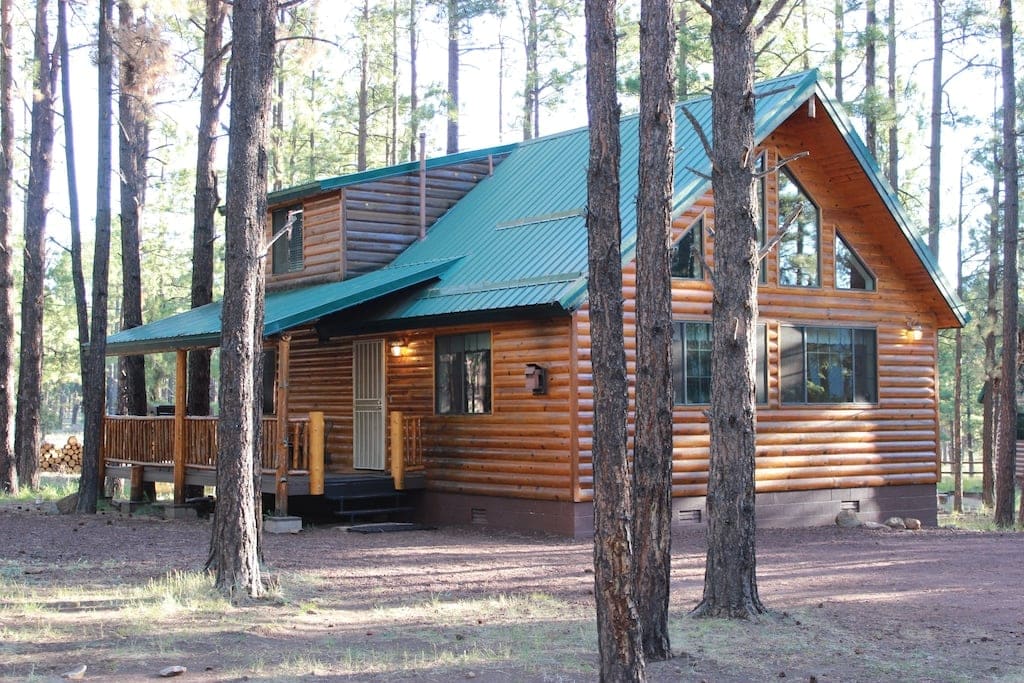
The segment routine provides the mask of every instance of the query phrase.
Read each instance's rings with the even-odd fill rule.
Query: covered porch
[[[317,404],[321,392],[338,392],[339,386],[300,386],[311,380],[308,376],[296,382],[292,372],[292,332],[299,327],[308,330],[322,317],[342,313],[385,296],[399,295],[433,282],[451,261],[382,269],[350,280],[267,294],[264,322],[264,350],[273,356],[273,399],[272,413],[262,418],[262,445],[260,453],[260,489],[275,496],[275,514],[288,514],[288,496],[331,496],[329,482],[341,478],[390,478],[396,491],[423,485],[422,417],[391,409],[382,392],[385,370],[383,340],[361,344],[360,364],[345,381],[351,400],[344,419],[356,421],[359,438],[342,453],[329,451],[329,436],[339,414],[326,415]],[[186,415],[188,351],[217,347],[220,340],[220,303],[215,303],[115,334],[108,338],[107,355],[129,355],[172,352],[176,353],[173,415],[113,416],[105,417],[100,476],[124,478],[138,484],[132,491],[139,490],[144,481],[172,482],[175,503],[184,504],[187,487],[216,485],[217,417]],[[370,460],[360,455],[368,450],[375,454]],[[362,392],[360,385],[380,387]]]

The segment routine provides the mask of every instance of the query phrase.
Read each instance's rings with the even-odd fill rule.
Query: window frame
[[[304,269],[304,217],[302,204],[296,204],[274,209],[271,214],[272,228],[272,237],[277,236],[284,228],[287,222],[289,212],[298,211],[292,226],[291,235],[276,240],[271,247],[271,274],[278,275],[300,272]]]
[[[779,240],[776,251],[778,285],[784,287],[807,288],[822,288],[822,214],[820,206],[795,175],[786,167],[781,167],[776,174],[776,206],[777,210],[776,233],[781,228],[781,224],[785,219],[781,206],[782,186],[782,178],[783,174],[803,196],[813,209],[816,216],[815,277],[812,283],[784,282],[784,273],[788,272],[784,265],[783,249],[787,243],[790,235],[796,234],[795,230],[799,225],[791,226],[790,231]]]
[[[766,202],[768,197],[767,176],[764,172],[767,167],[767,152],[762,150],[756,158],[754,167],[755,173],[760,174],[755,180],[756,186],[756,196],[759,214],[755,217],[759,248],[763,248],[767,243],[767,237],[768,227]],[[759,259],[759,275],[758,284],[767,285],[767,253]]]
[[[490,330],[440,335],[434,336],[434,373],[433,382],[434,414],[438,416],[457,416],[488,415],[493,413],[493,336]],[[478,375],[485,383],[478,392],[469,392],[466,358],[466,353],[483,354],[487,366]],[[446,400],[442,400],[442,389],[456,389],[456,381],[460,390],[456,396],[449,396]],[[466,348],[469,341],[477,342],[486,336],[486,348]],[[473,400],[470,396],[480,394],[481,410],[470,410]],[[442,347],[445,340],[458,343],[451,348],[443,351]],[[447,361],[442,361],[442,353],[454,354],[457,358]],[[458,369],[459,377],[452,377],[451,369]],[[443,377],[450,377],[449,382],[442,384]],[[448,367],[448,373],[442,373],[442,367]],[[449,405],[448,409],[442,410],[442,405]]]
[[[870,327],[806,325],[781,323],[779,343],[780,404],[794,406],[811,406],[832,405],[838,406],[861,405],[879,405],[878,329]],[[814,400],[808,389],[808,362],[809,356],[807,334],[808,330],[831,333],[850,332],[849,354],[852,366],[851,371],[850,400]],[[800,374],[795,387],[800,393],[798,397],[793,396],[792,372],[787,372],[787,361],[792,364],[795,355],[787,350],[793,340],[785,338],[795,330],[800,334],[799,352]],[[858,384],[858,358],[864,354],[860,349],[870,349],[870,359],[874,363],[864,371],[862,381],[870,383],[869,387]],[[870,346],[858,341],[858,334],[871,334]],[[867,399],[857,398],[870,393]]]
[[[682,406],[709,405],[711,396],[711,351],[710,346],[713,342],[712,320],[673,320],[673,333],[671,358],[673,406]],[[699,325],[707,327],[709,348],[707,360],[708,374],[706,378],[708,382],[707,401],[690,400],[687,367],[687,340],[685,332],[688,325]],[[766,322],[758,321],[755,331],[755,405],[767,405],[768,386],[767,337],[768,331]],[[706,379],[702,374],[701,379]]]
[[[704,257],[705,251],[705,215],[702,214],[694,220],[673,244],[670,255],[670,277],[675,280],[686,280],[701,281],[705,279]],[[683,241],[690,239],[690,254],[691,266],[696,274],[692,275],[677,275],[675,269]],[[695,249],[695,244],[699,239],[699,243]]]
[[[835,289],[842,291],[867,292],[876,292],[878,288],[877,276],[866,263],[857,252],[843,236],[840,230],[836,229],[834,233],[833,258],[834,268],[833,279],[833,285]],[[840,287],[839,282],[839,274],[840,260],[838,256],[840,244],[848,251],[859,270],[864,271],[860,274],[866,281],[870,280],[870,287]]]

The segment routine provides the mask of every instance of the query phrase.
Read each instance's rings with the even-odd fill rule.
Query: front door
[[[353,352],[353,407],[354,437],[353,467],[357,469],[385,470],[385,366],[384,341],[380,339],[355,341]]]

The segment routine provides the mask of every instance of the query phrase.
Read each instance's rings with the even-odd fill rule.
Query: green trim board
[[[423,285],[437,278],[458,259],[443,260],[386,268],[350,280],[267,294],[265,304],[264,337],[268,337],[387,295]],[[165,352],[180,349],[216,347],[220,343],[221,302],[216,302],[145,325],[116,333],[107,339],[107,355],[119,355]]]

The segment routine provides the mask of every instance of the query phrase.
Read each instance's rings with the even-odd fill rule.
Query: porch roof
[[[436,279],[458,259],[450,258],[392,266],[348,280],[266,294],[263,336],[268,337],[369,301],[421,285]],[[122,355],[167,352],[182,349],[215,347],[219,345],[221,329],[221,302],[219,301],[147,324],[113,334],[107,340],[107,355]]]

